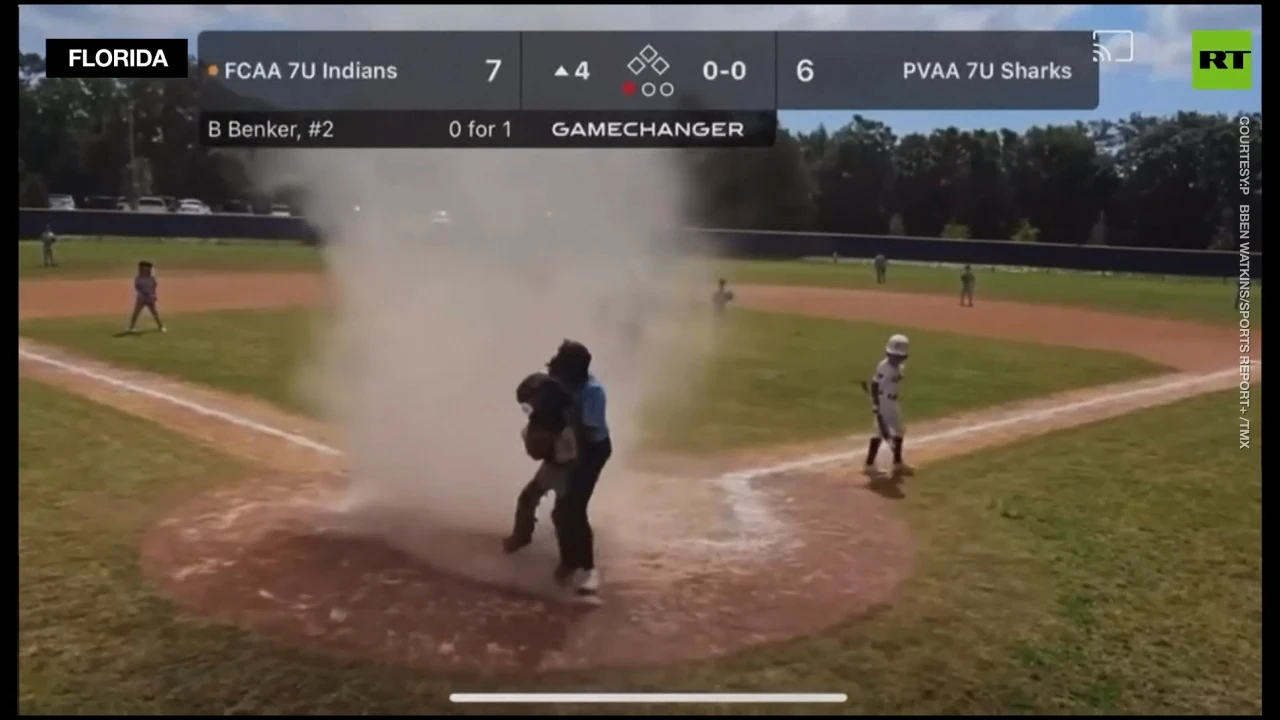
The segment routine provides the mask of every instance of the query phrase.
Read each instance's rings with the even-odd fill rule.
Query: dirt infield
[[[906,528],[884,515],[884,501],[859,501],[856,487],[835,488],[818,482],[766,489],[767,499],[802,539],[768,552],[706,555],[674,581],[648,565],[672,563],[661,552],[639,553],[636,546],[600,545],[608,586],[605,606],[592,608],[552,600],[504,581],[490,585],[447,575],[397,549],[326,527],[326,495],[339,481],[338,477],[262,476],[223,493],[198,497],[149,534],[143,546],[144,569],[178,601],[205,614],[289,640],[302,640],[328,649],[431,667],[528,671],[663,664],[717,656],[758,644],[811,634],[888,602],[909,568],[910,555]],[[444,537],[454,552],[546,579],[555,561],[543,528],[543,542],[513,558],[499,554],[499,536]]]
[[[738,295],[742,305],[749,308],[839,319],[871,320],[971,335],[1128,353],[1183,370],[1213,370],[1231,366],[1238,361],[1234,329],[1168,320],[1133,317],[1083,309],[983,300],[973,308],[962,308],[954,299],[942,296],[786,286],[748,286]],[[1255,347],[1261,347],[1261,337],[1257,332]]]
[[[746,308],[838,319],[871,321],[998,338],[1129,353],[1183,370],[1209,370],[1228,367],[1237,362],[1234,328],[1175,321],[1132,317],[1083,309],[985,300],[973,308],[961,308],[953,298],[933,295],[832,289],[795,286],[748,285],[737,288],[737,303]],[[178,275],[162,279],[160,302],[166,312],[314,306],[323,303],[331,290],[322,275],[309,273],[263,274]],[[90,316],[108,314],[127,315],[132,306],[132,291],[127,282],[112,279],[19,281],[19,318]],[[1254,330],[1255,360],[1261,347],[1261,332]]]
[[[316,305],[324,300],[327,286],[322,275],[309,273],[255,274],[166,275],[160,277],[159,296],[160,307],[166,311],[203,311],[225,309],[279,308]],[[44,280],[19,282],[19,318],[92,316],[116,314],[126,317],[132,309],[134,295],[129,279],[88,279],[84,280]]]
[[[553,562],[544,527],[538,544],[514,559],[496,552],[498,537],[447,537],[492,573],[492,586],[445,575],[398,549],[352,536],[331,509],[346,469],[334,429],[263,403],[140,372],[122,370],[20,339],[19,372],[146,418],[248,460],[262,471],[241,485],[194,498],[147,535],[142,566],[171,596],[200,613],[309,646],[424,666],[502,671],[659,664],[723,655],[749,646],[807,635],[887,603],[910,571],[910,536],[890,507],[911,485],[870,488],[858,474],[863,437],[754,451],[695,463],[673,459],[641,483],[646,492],[628,491],[636,483],[603,484],[593,516],[608,533],[600,540],[609,596],[604,607],[589,610],[548,600],[538,593]],[[1234,385],[1232,329],[994,302],[965,310],[948,298],[803,288],[743,287],[737,295],[744,307],[917,326],[988,336],[1133,352],[1188,371],[1118,387],[1093,388],[913,427],[913,459],[922,463]],[[325,283],[315,275],[175,276],[163,284],[162,307],[170,311],[313,305],[324,300]],[[104,297],[130,299],[120,281],[20,282],[20,318],[101,314]],[[418,532],[416,550],[440,540]],[[410,528],[421,518],[387,518]]]

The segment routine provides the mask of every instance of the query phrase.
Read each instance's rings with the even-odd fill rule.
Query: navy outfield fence
[[[882,252],[889,260],[1102,271],[1182,276],[1235,277],[1239,272],[1239,253],[1232,251],[1185,250],[1074,245],[987,240],[969,240],[828,233],[687,229],[689,251],[741,258],[786,259],[813,257],[871,258]],[[59,235],[114,237],[289,240],[315,244],[321,241],[321,233],[303,218],[245,214],[198,215],[85,210],[68,211],[19,208],[19,239],[37,239],[47,224]],[[1262,279],[1262,253],[1251,253],[1250,274],[1254,280]]]

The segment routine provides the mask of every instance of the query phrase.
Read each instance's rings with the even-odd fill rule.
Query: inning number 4
[[[491,70],[488,78],[488,82],[493,83],[498,74],[502,65],[502,59],[486,59],[485,63],[491,67]]]

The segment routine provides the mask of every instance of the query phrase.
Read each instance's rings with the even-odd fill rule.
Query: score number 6
[[[815,75],[813,62],[810,58],[800,59],[796,66],[796,76],[799,82],[806,83],[813,81]]]

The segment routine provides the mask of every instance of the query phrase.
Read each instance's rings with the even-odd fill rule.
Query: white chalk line
[[[811,470],[856,459],[864,452],[857,448],[852,450],[809,456],[777,464],[730,471],[713,479],[723,491],[741,537],[729,541],[706,538],[698,541],[699,545],[742,548],[747,545],[756,548],[772,544],[782,537],[785,527],[774,515],[752,483],[761,478],[793,472]],[[304,436],[261,423],[237,414],[221,410],[163,391],[98,372],[83,366],[19,348],[20,357],[127,391],[181,407],[199,415],[212,418],[330,456],[343,456],[342,451]],[[974,435],[1008,426],[1038,421],[1061,415],[1210,383],[1239,373],[1237,367],[1180,379],[1161,384],[1068,403],[950,429],[912,439],[912,447]],[[852,441],[866,436],[850,436]]]
[[[68,373],[91,379],[97,382],[175,405],[202,416],[213,418],[327,455],[336,456],[344,455],[340,450],[300,435],[258,422],[240,415],[210,407],[176,395],[98,372],[83,366],[19,348],[18,353],[21,358],[51,366]]]

